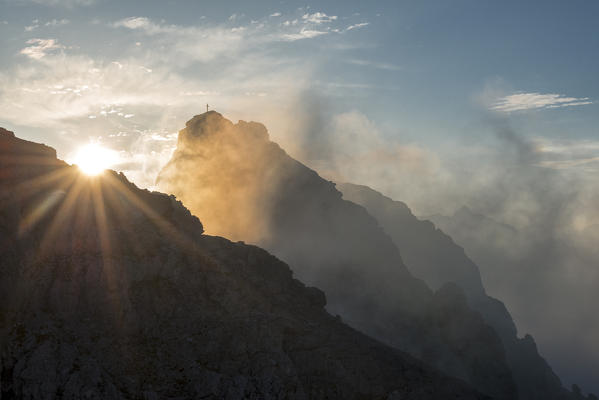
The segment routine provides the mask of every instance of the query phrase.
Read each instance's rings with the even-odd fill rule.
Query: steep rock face
[[[413,277],[405,266],[395,245],[363,207],[342,199],[334,184],[319,177],[317,173],[288,156],[277,144],[268,140],[268,134],[263,124],[240,121],[235,125],[214,111],[194,117],[179,134],[178,146],[171,160],[160,173],[157,182],[161,190],[174,194],[196,215],[202,219],[208,232],[258,244],[292,265],[301,280],[323,289],[327,295],[329,311],[338,314],[351,325],[397,348],[407,351],[446,372],[468,381],[480,390],[499,398],[514,399],[515,387],[506,364],[502,346],[496,334],[457,296],[437,296],[421,281]]]
[[[416,218],[405,203],[388,198],[366,186],[345,183],[338,186],[345,198],[363,206],[376,218],[398,247],[411,270],[416,276],[423,279],[434,288],[452,282],[457,284],[467,293],[469,305],[480,312],[488,324],[492,326],[502,339],[508,362],[518,389],[520,399],[533,400],[569,398],[570,394],[563,388],[559,379],[538,352],[532,336],[527,335],[523,338],[518,338],[515,324],[503,303],[498,300],[486,295],[477,266],[453,240],[429,221]],[[487,230],[487,239],[492,240],[509,235],[510,226],[499,226],[494,230]],[[479,219],[465,208],[458,212],[458,217],[475,226]],[[439,217],[434,221],[450,222]]]
[[[0,135],[0,306],[0,399],[88,398],[93,399],[172,399],[193,398],[238,399],[376,398],[385,399],[485,399],[462,382],[442,375],[407,355],[356,332],[324,311],[325,294],[294,279],[289,267],[260,248],[204,235],[202,223],[171,196],[140,190],[123,176],[110,171],[97,178],[84,177],[77,169],[56,160],[54,153],[2,131]],[[43,157],[31,163],[26,161],[30,153]]]

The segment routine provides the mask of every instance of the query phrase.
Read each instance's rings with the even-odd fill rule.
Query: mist
[[[421,280],[413,277],[406,267],[396,246],[371,215],[362,207],[344,199],[333,183],[321,178],[317,173],[289,156],[278,144],[271,142],[265,126],[259,123],[240,121],[234,124],[215,111],[193,117],[180,132],[177,149],[158,177],[157,184],[160,190],[176,195],[202,222],[207,234],[218,235],[259,245],[289,264],[297,278],[324,291],[327,298],[327,310],[355,328],[433,365],[451,375],[472,383],[476,388],[499,398],[511,399],[515,394],[515,387],[510,377],[501,345],[498,338],[477,313],[468,308],[462,290],[455,286],[442,287],[435,293]],[[477,359],[483,359],[484,368],[477,368]]]
[[[390,141],[381,128],[358,111],[326,115],[327,107],[321,107],[323,100],[317,96],[315,109],[308,107],[298,113],[294,133],[295,142],[286,144],[299,159],[316,169],[321,175],[337,182],[350,182],[369,186],[397,200],[404,201],[421,219],[430,219],[454,239],[480,268],[484,286],[490,295],[505,302],[519,329],[519,336],[529,333],[535,337],[540,350],[566,384],[577,382],[590,391],[599,392],[596,373],[599,369],[599,322],[596,316],[596,305],[599,301],[599,252],[596,245],[599,234],[599,186],[593,178],[596,172],[588,161],[594,155],[553,151],[552,143],[520,134],[512,125],[509,117],[495,113],[482,112],[476,125],[482,134],[476,141],[462,141],[449,153],[412,143],[401,143],[401,133]],[[479,216],[473,221],[459,217],[465,210]]]

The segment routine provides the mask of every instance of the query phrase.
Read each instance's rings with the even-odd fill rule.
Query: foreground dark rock
[[[204,222],[208,232],[257,244],[289,263],[302,281],[322,288],[327,295],[329,311],[340,316],[350,325],[396,348],[406,351],[446,372],[469,382],[480,391],[500,399],[514,399],[517,395],[501,342],[495,331],[469,306],[460,288],[454,285],[442,286],[436,294],[422,281],[413,277],[404,264],[397,248],[371,215],[362,207],[343,199],[333,183],[320,178],[317,173],[290,157],[275,143],[270,141],[265,127],[260,123],[239,121],[236,125],[213,111],[193,117],[179,133],[177,150],[158,178],[159,188],[175,195]]]
[[[324,311],[325,297],[320,290],[307,287],[293,277],[289,267],[260,248],[204,235],[202,224],[171,196],[140,190],[113,171],[92,179],[56,159],[54,152],[45,147],[18,139],[6,131],[0,131],[0,330],[0,399],[89,399],[276,398],[485,399],[459,380],[447,377],[402,352],[390,348],[352,329]]]

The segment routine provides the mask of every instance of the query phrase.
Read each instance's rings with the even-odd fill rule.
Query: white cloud
[[[270,14],[270,17],[278,17],[282,15],[280,12],[277,12]]]
[[[330,33],[326,31],[320,31],[302,28],[298,33],[285,34],[283,35],[283,39],[289,41],[293,41],[312,38]]]
[[[516,111],[548,109],[592,104],[588,97],[582,98],[568,97],[558,94],[543,94],[534,92],[532,93],[518,93],[498,98],[491,104],[490,109],[494,111],[505,112],[507,113]]]
[[[118,21],[113,24],[113,26],[118,27],[125,27],[131,29],[143,29],[148,30],[148,28],[156,26],[147,18],[145,17],[130,17]]]
[[[51,53],[63,48],[65,47],[61,45],[54,39],[31,39],[26,42],[29,46],[24,48],[19,52],[22,54],[33,59],[39,60]]]
[[[337,20],[338,16],[328,16],[327,14],[320,12],[315,12],[317,13],[309,14],[304,14],[302,17],[303,20],[309,23],[316,24],[329,23],[333,21]]]
[[[184,63],[194,61],[208,62],[242,52],[259,44],[273,43],[279,41],[294,41],[313,38],[335,32],[341,32],[337,29],[314,29],[314,23],[319,24],[328,21],[334,21],[337,17],[318,12],[313,14],[305,14],[301,20],[286,21],[281,24],[268,24],[266,19],[261,23],[252,20],[248,25],[236,26],[230,26],[231,23],[212,26],[192,26],[170,25],[156,22],[146,17],[130,17],[111,23],[112,27],[120,28],[120,27],[143,32],[149,36],[158,37],[171,58],[176,55],[179,63]],[[234,14],[235,18],[230,18],[231,22],[238,19],[239,15]]]
[[[359,28],[364,27],[370,24],[367,22],[362,22],[364,23],[359,23],[351,25],[346,28],[346,31],[348,31]]]

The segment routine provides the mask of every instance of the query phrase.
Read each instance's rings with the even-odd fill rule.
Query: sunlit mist
[[[79,149],[72,160],[72,163],[77,165],[81,171],[87,175],[94,176],[99,174],[112,166],[116,163],[118,156],[116,152],[105,148],[95,143],[91,143],[79,148]]]

